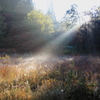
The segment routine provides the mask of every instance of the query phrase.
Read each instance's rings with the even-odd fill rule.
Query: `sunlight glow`
[[[76,22],[77,26],[81,26],[82,24],[87,23],[90,21],[90,16],[82,16],[82,18],[78,19],[78,20],[77,24]]]
[[[38,54],[40,54],[41,56],[41,54],[45,55],[46,59],[51,57],[56,55],[54,55],[56,51],[57,53],[59,49],[59,48],[64,40],[66,40],[66,44],[70,43],[70,42],[73,38],[75,34],[77,29],[79,28],[75,26],[76,27],[74,27],[70,29],[65,32],[61,33],[60,35],[50,42],[45,45],[47,46],[45,46],[40,50]]]
[[[70,9],[70,5],[75,4],[79,5],[78,6],[78,10],[80,13],[84,11],[90,10],[91,8],[91,7],[95,6],[99,6],[100,4],[100,0],[87,0],[89,1],[85,0],[68,0],[70,1],[64,0],[32,0],[35,2],[36,6],[37,9],[41,9],[45,14],[48,8],[48,2],[52,1],[54,7],[55,13],[57,20],[59,20],[64,17],[66,10]]]
[[[66,12],[66,10],[70,9],[71,5],[73,4],[77,4],[78,6],[77,11],[80,13],[78,14],[82,14],[82,12],[86,11],[91,9],[91,7],[96,6],[98,6],[99,2],[99,0],[94,0],[90,1],[88,0],[89,3],[87,3],[87,0],[82,1],[80,0],[69,0],[71,1],[63,0],[41,0],[43,1],[37,0],[32,0],[34,1],[36,5],[36,9],[38,9],[42,10],[45,14],[49,6],[50,2],[52,2],[54,9],[57,20],[61,20],[64,16]],[[65,32],[62,33],[50,42],[45,45],[38,53],[40,55],[44,56],[44,59],[46,59],[55,55],[52,54],[55,54],[55,51],[59,50],[59,46],[61,46],[61,44],[66,38],[66,42],[67,44],[70,43],[70,42],[73,38],[75,34],[75,31],[79,28],[75,26],[76,27],[74,27],[70,29]],[[84,23],[89,21],[91,19],[87,16],[82,16],[77,24],[77,26],[79,26]],[[39,56],[38,58],[42,60],[41,56],[40,58]]]

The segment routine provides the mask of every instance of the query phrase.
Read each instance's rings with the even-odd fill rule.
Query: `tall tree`
[[[54,22],[56,22],[56,18],[54,9],[52,1],[51,0],[48,2],[48,6],[47,13],[46,14],[50,16],[52,17],[50,18],[52,18]]]
[[[66,27],[69,28],[70,28],[76,25],[76,23],[79,19],[79,14],[77,10],[77,6],[78,5],[75,4],[71,5],[71,9],[67,10],[65,16],[64,17],[65,21],[64,19]]]
[[[90,16],[91,20],[88,22],[86,22],[82,25],[80,27],[77,33],[77,35],[76,33],[74,40],[75,38],[74,42],[77,48],[77,51],[80,52],[80,51],[90,53],[95,53],[100,50],[100,33],[99,35],[100,31],[100,10],[97,8],[94,9],[93,7],[90,11],[83,13],[86,15]]]
[[[5,41],[5,36],[4,38],[5,34],[6,24],[4,22],[4,18],[1,13],[2,8],[0,6],[0,47],[2,47]]]
[[[11,28],[12,24],[12,22],[15,10],[17,7],[20,0],[5,0],[7,1],[3,0],[0,0],[0,5],[2,8],[1,13],[4,19],[5,20],[3,20],[5,24],[6,22],[6,29],[5,30],[6,34],[8,34]]]
[[[99,41],[98,38],[100,36],[99,32],[100,32],[99,28],[100,28],[99,24],[100,26],[99,20],[100,22],[100,7],[95,7],[91,8],[91,10],[85,13],[90,16],[91,20],[90,22],[90,26],[92,37],[92,42],[94,54],[97,50],[97,45]]]
[[[7,40],[8,46],[11,48],[15,48],[20,51],[32,51],[36,49],[41,47],[47,40],[47,33],[52,33],[53,31],[53,24],[52,20],[48,15],[44,15],[41,11],[34,10],[32,11],[29,13],[28,14],[26,19],[25,17],[24,21],[22,21],[20,22],[20,26],[19,24],[17,25],[13,25],[12,29],[11,30],[9,35],[8,33]]]
[[[0,6],[2,7],[2,11],[5,12],[9,12],[9,13],[13,12],[18,5],[18,4],[20,0],[0,0]]]

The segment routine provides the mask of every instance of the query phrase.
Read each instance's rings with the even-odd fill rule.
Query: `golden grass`
[[[6,55],[5,57],[1,57],[0,60],[0,100],[48,100],[46,99],[49,97],[51,97],[51,99],[48,99],[49,100],[50,100],[56,95],[61,95],[61,97],[60,99],[56,97],[57,100],[59,100],[62,98],[65,100],[64,97],[63,91],[66,91],[66,87],[68,89],[67,92],[72,90],[70,90],[70,88],[73,89],[74,85],[78,87],[78,84],[86,84],[87,88],[86,89],[88,90],[95,91],[99,90],[98,84],[100,83],[100,79],[99,81],[100,76],[99,71],[100,73],[100,58],[98,57],[92,57],[88,56],[86,57],[74,56],[68,59],[67,57],[63,59],[64,58],[52,58],[45,60],[41,59],[37,59],[39,58],[33,56],[33,57],[18,56],[17,58]],[[85,81],[81,80],[84,79],[83,76],[85,77]]]

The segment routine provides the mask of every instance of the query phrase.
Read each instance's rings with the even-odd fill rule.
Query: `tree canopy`
[[[41,10],[37,10],[31,0],[10,0],[4,1],[6,0],[0,0],[0,48],[4,48],[9,49],[14,48],[22,52],[30,51],[34,51],[39,50],[42,46],[46,44],[51,43],[50,41],[55,41],[60,39],[64,34],[65,33],[73,28],[76,24],[78,20],[80,20],[81,17],[78,11],[77,10],[77,5],[75,4],[74,3],[71,7],[71,9],[69,9],[65,12],[66,14],[64,17],[63,23],[61,22],[57,22],[54,11],[52,2],[50,2],[50,4],[47,10],[47,12],[45,15]],[[90,52],[99,52],[100,48],[100,24],[100,7],[96,8],[93,8],[89,11],[83,13],[85,17],[85,15],[87,15],[91,18],[89,22],[85,22],[78,27],[77,31],[74,32],[73,38],[70,38],[70,43],[68,43],[69,39],[64,37],[64,41],[62,40],[61,46],[74,46],[76,51],[79,52],[89,53]],[[72,36],[73,32],[72,33],[71,31],[70,36]],[[59,47],[60,49],[60,44]],[[65,28],[66,26],[66,30]]]
[[[31,11],[29,14],[28,12],[28,16],[27,19],[26,19],[28,23],[32,25],[35,30],[37,28],[40,32],[45,33],[52,33],[53,31],[53,22],[51,18],[49,17],[51,16],[45,15],[40,11],[35,10]]]

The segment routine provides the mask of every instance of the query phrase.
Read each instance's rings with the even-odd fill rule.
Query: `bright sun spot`
[[[90,21],[90,16],[82,16],[79,20],[78,18],[78,22],[76,24],[79,26]]]
[[[77,8],[78,12],[82,13],[80,12],[86,11],[91,9],[91,7],[95,6],[99,6],[100,2],[99,0],[87,0],[89,1],[85,0],[69,0],[71,1],[65,0],[33,0],[33,3],[34,1],[37,9],[41,9],[45,14],[46,12],[47,11],[49,2],[52,2],[53,4],[54,9],[57,21],[58,20],[60,20],[64,17],[66,10],[70,9],[70,5],[75,4],[79,5],[78,6],[78,10]],[[85,20],[87,21],[90,19],[87,17],[85,17]]]

